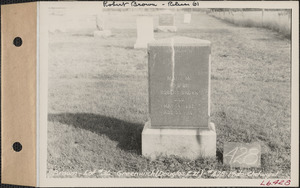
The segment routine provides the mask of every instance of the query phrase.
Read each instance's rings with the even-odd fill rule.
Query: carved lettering
[[[176,90],[174,91],[166,90],[162,90],[159,92],[163,95],[192,95],[196,96],[200,94],[198,93],[201,91],[194,91],[188,90],[180,91]]]
[[[183,113],[178,111],[164,111],[162,115],[182,115],[191,116],[194,114],[191,112],[187,112]]]
[[[182,75],[178,75],[173,78],[177,81],[191,81],[191,77],[189,76]],[[172,76],[167,76],[167,80],[171,81],[172,80]]]
[[[168,104],[164,104],[161,106],[165,109],[170,110],[185,109],[189,110],[192,109],[196,108],[196,105],[192,104],[183,105],[181,104],[172,104],[174,105]]]

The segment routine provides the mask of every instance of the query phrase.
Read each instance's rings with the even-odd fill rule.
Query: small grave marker
[[[159,25],[162,26],[174,26],[174,15],[171,13],[165,13],[161,15],[160,14],[159,21]]]
[[[175,17],[173,12],[169,11],[166,11],[162,12],[159,16],[159,26],[157,28],[158,31],[165,32],[175,32],[177,31],[177,27],[175,25]]]
[[[97,38],[103,38],[110,37],[112,35],[111,30],[105,29],[106,27],[105,18],[106,20],[105,16],[106,17],[104,13],[101,12],[99,13],[95,16],[96,26],[97,30],[94,31],[94,37]]]
[[[261,147],[259,143],[245,143],[229,142],[224,144],[223,163],[231,166],[232,167],[241,167],[245,168],[254,167],[260,167],[261,165]]]

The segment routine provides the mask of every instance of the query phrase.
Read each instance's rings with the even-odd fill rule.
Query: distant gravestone
[[[95,16],[96,23],[96,27],[97,29],[98,30],[94,31],[94,37],[99,38],[97,37],[104,38],[111,36],[111,30],[105,29],[106,28],[105,23],[105,17],[103,13],[100,13]]]
[[[142,135],[142,151],[143,155],[155,158],[160,155],[176,155],[193,159],[203,156],[216,156],[216,135],[213,123],[209,122],[210,110],[210,55],[211,49],[209,41],[184,37],[175,37],[168,39],[164,39],[149,43],[148,48],[149,94],[149,101],[150,121],[146,123]]]
[[[170,11],[165,11],[159,15],[159,26],[157,28],[158,31],[165,32],[175,32],[177,31],[177,27],[175,25],[175,20],[174,13]]]
[[[186,13],[185,15],[184,13],[184,23],[189,24],[191,21],[191,14],[190,13]]]
[[[104,29],[104,16],[101,14],[99,14],[95,16],[96,20],[96,26],[99,31],[103,31]]]
[[[242,167],[246,168],[253,167],[260,167],[261,165],[261,147],[259,143],[244,143],[230,142],[224,144],[223,163],[228,165],[232,167]]]
[[[149,42],[154,40],[153,25],[153,19],[152,17],[148,17],[142,16],[144,17],[138,17],[136,22],[137,24],[137,38],[136,42],[134,46],[134,48],[147,48],[147,45]]]
[[[174,26],[174,16],[171,12],[169,13],[165,13],[160,15],[159,18],[159,25],[162,26]]]

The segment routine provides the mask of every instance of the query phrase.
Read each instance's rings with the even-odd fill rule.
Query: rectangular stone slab
[[[149,84],[149,107],[151,123],[151,128],[203,128],[208,127],[209,119],[209,113],[210,65],[210,42],[198,39],[194,39],[183,37],[175,37],[175,38],[159,40],[148,44],[148,48]]]
[[[212,130],[204,128],[205,129],[198,128],[180,129],[172,128],[168,129],[164,128],[163,129],[151,128],[150,123],[146,121],[142,134],[142,154],[148,158],[154,160],[162,156],[176,156],[193,160],[203,157],[211,157],[215,158],[216,154],[216,132]]]
[[[138,17],[136,22],[137,24],[137,38],[136,42],[134,46],[134,48],[147,48],[147,45],[149,42],[154,40],[154,34],[153,23],[153,19],[152,17],[140,16],[142,17]]]

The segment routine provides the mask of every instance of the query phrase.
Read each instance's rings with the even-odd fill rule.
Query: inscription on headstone
[[[209,95],[210,85],[210,42],[203,40],[184,37],[176,37],[168,39],[164,39],[149,43],[148,49],[149,59],[148,63],[149,69],[149,100],[151,124],[151,128],[193,128],[208,127],[209,121],[209,105],[210,99]]]

